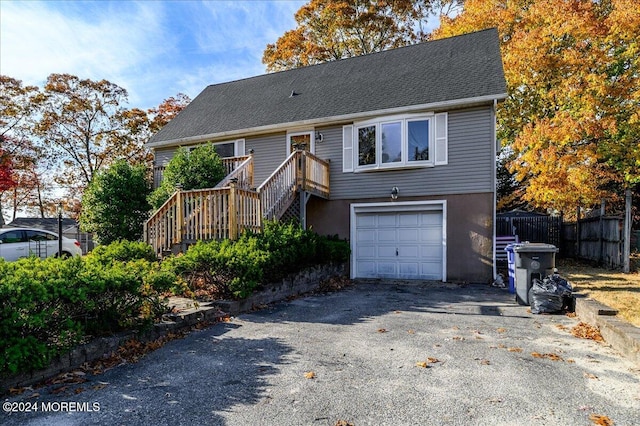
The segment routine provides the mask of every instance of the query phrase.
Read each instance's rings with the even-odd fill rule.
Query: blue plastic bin
[[[515,294],[516,290],[515,285],[515,253],[514,248],[520,244],[518,243],[510,243],[503,249],[507,252],[508,270],[508,287],[509,293]]]

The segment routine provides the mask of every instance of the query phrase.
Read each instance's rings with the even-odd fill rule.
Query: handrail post
[[[302,189],[306,190],[307,169],[306,168],[306,151],[302,151],[301,154],[300,166],[301,170],[302,179],[300,184]]]
[[[183,229],[184,213],[183,204],[182,189],[178,188],[176,196],[176,228],[176,234],[174,235],[174,239],[173,243],[179,243],[182,241],[183,233]]]
[[[237,218],[236,201],[237,181],[232,180],[229,185],[230,190],[229,195],[229,222],[229,239],[234,240],[237,238]]]
[[[248,181],[249,188],[253,188],[254,184],[254,164],[253,160],[254,152],[252,148],[249,152],[249,156],[251,160],[249,163],[248,170],[247,169],[249,183]]]

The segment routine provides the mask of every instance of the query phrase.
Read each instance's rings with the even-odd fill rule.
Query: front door
[[[306,151],[314,154],[314,131],[305,131],[301,132],[289,133],[287,135],[287,141],[288,155],[300,147]]]

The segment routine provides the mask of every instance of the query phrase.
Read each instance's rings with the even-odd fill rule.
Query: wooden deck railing
[[[221,188],[229,186],[230,183],[235,180],[238,187],[249,189],[253,187],[253,158],[252,154],[247,156],[226,158],[223,161],[227,172],[225,178],[216,185],[215,188]]]
[[[260,201],[258,193],[253,190],[237,187],[235,183],[231,183],[229,187],[196,190],[176,191],[172,196],[145,224],[145,238],[159,255],[172,249],[175,245],[185,243],[194,243],[199,240],[227,239],[236,239],[245,229],[257,232],[261,229],[261,220]]]
[[[178,207],[181,203],[181,199],[182,191],[176,191],[146,222],[144,226],[144,239],[153,247],[156,254],[161,255],[164,251],[169,250],[176,244],[180,244],[182,236],[181,232],[182,224],[181,211]]]
[[[297,153],[300,151],[294,151],[284,161],[257,189],[260,197],[262,216],[266,219],[271,220],[281,215],[291,203],[295,197],[297,177],[296,169],[297,161]]]
[[[298,185],[304,190],[312,193],[323,198],[328,198],[330,193],[329,176],[329,164],[327,161],[323,160],[307,151],[298,151],[300,163],[298,169],[300,173]]]
[[[234,239],[244,230],[251,230],[257,233],[261,228],[263,218],[272,219],[280,217],[293,201],[297,190],[301,189],[325,198],[329,197],[329,163],[305,151],[294,151],[257,190],[251,189],[253,177],[253,164],[251,156],[232,158],[228,162],[233,168],[226,178],[215,188],[181,191],[176,191],[154,214],[145,224],[145,238],[159,255],[171,250],[177,245],[195,242],[199,240]]]
[[[295,192],[299,188],[324,198],[329,198],[329,163],[304,150],[293,151],[289,156],[257,190],[260,195],[263,217],[267,219],[273,219],[281,216],[291,204],[295,196]]]

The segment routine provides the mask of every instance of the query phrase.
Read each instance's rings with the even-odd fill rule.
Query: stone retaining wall
[[[88,343],[76,347],[68,353],[54,358],[47,369],[14,375],[0,379],[0,395],[8,393],[10,388],[15,388],[33,385],[44,381],[59,374],[74,370],[86,363],[90,363],[109,356],[116,351],[122,344],[134,338],[142,342],[147,342],[155,340],[172,332],[183,330],[203,321],[216,321],[223,317],[253,310],[264,305],[316,290],[320,287],[321,282],[330,278],[345,275],[347,270],[346,264],[324,265],[308,268],[296,274],[291,275],[280,282],[266,285],[264,291],[255,293],[246,299],[238,301],[205,302],[181,311],[175,314],[165,315],[162,322],[155,324],[148,330],[141,333],[131,332],[125,332],[109,337],[97,338]],[[169,306],[173,306],[170,300]]]
[[[334,264],[330,265],[323,265],[306,269],[296,274],[293,274],[279,282],[265,285],[265,290],[255,293],[246,299],[235,301],[218,301],[212,303],[214,305],[230,315],[237,315],[243,312],[248,312],[264,305],[313,291],[318,289],[321,282],[333,277],[342,276],[347,274],[346,264]]]

